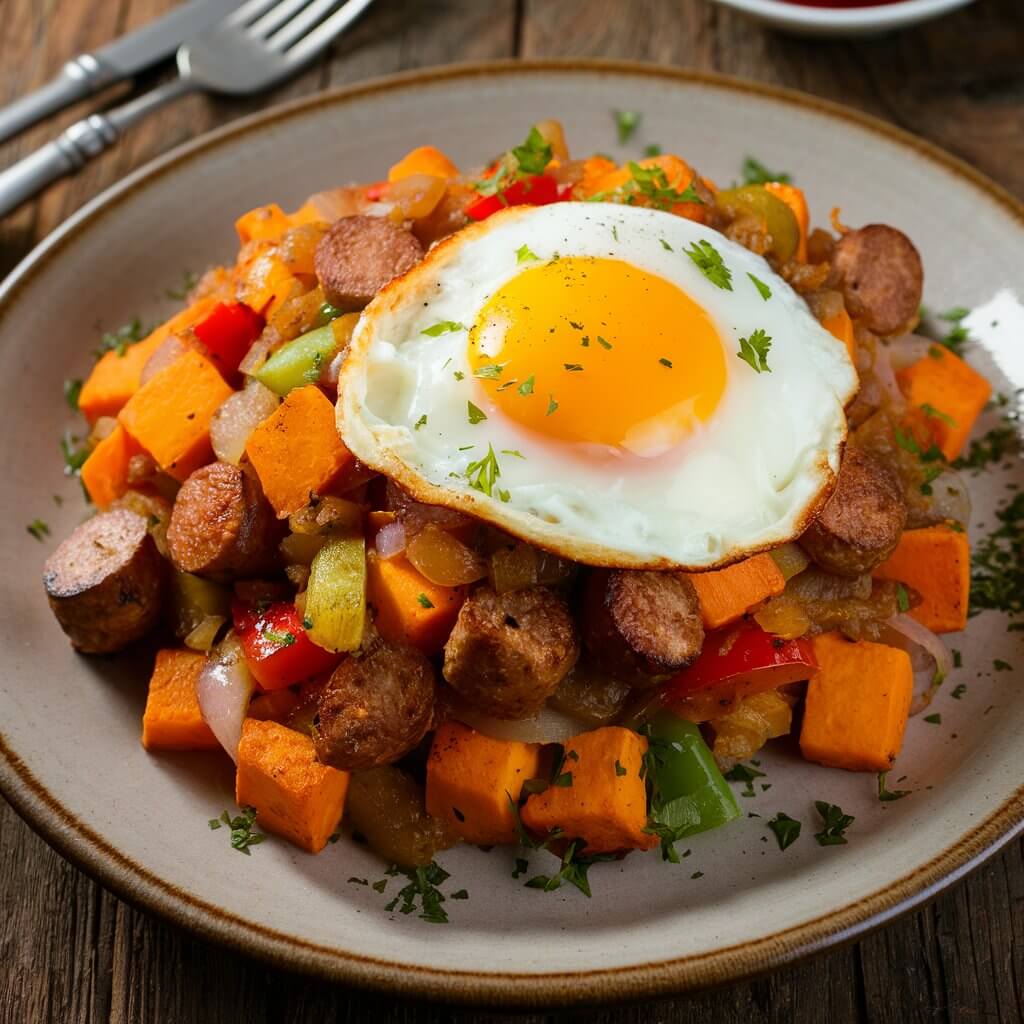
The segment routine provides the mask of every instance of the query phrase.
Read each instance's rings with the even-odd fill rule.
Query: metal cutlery
[[[177,49],[177,78],[120,106],[76,122],[53,141],[0,174],[0,216],[6,214],[47,185],[76,170],[117,141],[128,128],[175,99],[200,89],[234,96],[262,91],[297,73],[361,15],[373,0],[249,0],[216,26],[185,43]]]

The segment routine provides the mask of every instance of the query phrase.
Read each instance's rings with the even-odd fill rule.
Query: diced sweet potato
[[[132,396],[119,415],[120,424],[155,460],[163,471],[183,482],[194,470],[214,459],[208,430],[214,412],[233,392],[214,365],[197,351],[189,350],[152,378]]]
[[[272,203],[248,211],[236,220],[235,225],[239,240],[243,245],[251,241],[276,241],[294,225],[278,204]]]
[[[260,479],[264,493],[280,518],[285,518],[309,503],[311,495],[323,493],[342,472],[353,465],[355,459],[338,436],[333,405],[314,384],[290,391],[276,411],[255,429],[249,439],[246,451]]]
[[[324,765],[317,761],[312,740],[307,736],[274,722],[246,718],[238,751],[236,783],[236,801],[241,806],[253,806],[256,810],[258,823],[269,831],[282,836],[311,853],[321,851],[341,820],[350,774]]]
[[[855,362],[856,358],[855,335],[852,320],[845,308],[841,308],[838,313],[826,318],[822,321],[822,326],[832,334],[837,340],[841,341],[846,349],[851,360]]]
[[[426,804],[429,814],[443,820],[466,841],[484,845],[517,842],[515,817],[510,800],[518,804],[523,783],[539,773],[540,745],[490,738],[458,722],[448,721],[436,731],[427,766]]]
[[[904,531],[895,552],[873,572],[876,577],[903,582],[918,592],[922,599],[921,603],[911,609],[909,614],[927,628],[939,633],[958,631],[965,628],[969,603],[970,579],[970,550],[966,533],[942,525]]]
[[[924,414],[925,427],[946,458],[952,460],[960,455],[977,417],[991,396],[991,386],[986,379],[947,348],[936,345],[929,348],[929,354],[896,374],[898,382],[911,407]],[[921,426],[920,416],[914,426]]]
[[[109,435],[97,444],[83,465],[81,471],[82,482],[92,501],[100,510],[105,510],[129,489],[128,478],[129,464],[132,457],[141,452],[141,448],[119,423]]]
[[[142,743],[147,750],[193,750],[216,749],[220,746],[215,736],[203,719],[195,687],[206,660],[205,654],[185,649],[165,649],[157,652],[154,670],[151,678],[143,720]]]
[[[641,777],[642,760],[647,748],[647,740],[632,730],[611,726],[584,733],[567,741],[562,772],[572,773],[570,785],[553,785],[543,792],[529,797],[521,812],[524,826],[540,834],[547,834],[552,828],[561,828],[568,839],[585,840],[584,855],[632,849],[647,849],[658,844],[657,838],[643,831],[647,823],[646,784]]]
[[[800,742],[802,753],[808,760],[853,771],[886,771],[891,768],[901,748],[913,693],[913,673],[909,655],[900,649],[866,641],[851,642],[835,632],[815,637],[813,643],[819,669],[808,685]]]
[[[414,149],[388,170],[388,182],[394,182],[415,175],[425,175],[445,179],[452,178],[458,175],[458,169],[442,151],[431,145],[424,145]]]
[[[767,599],[781,593],[785,587],[785,578],[769,554],[759,554],[720,570],[688,574],[698,594],[703,622],[706,629],[716,629],[735,621],[747,612]]]
[[[376,611],[376,626],[384,639],[417,647],[428,655],[436,654],[442,649],[454,625],[466,594],[466,587],[445,587],[434,584],[425,577],[402,555],[383,560],[371,552],[367,559],[367,601]]]

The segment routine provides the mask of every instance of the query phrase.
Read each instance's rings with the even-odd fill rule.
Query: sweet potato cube
[[[990,397],[991,387],[989,381],[947,348],[936,345],[929,348],[929,354],[896,374],[898,382],[911,407],[924,412],[928,431],[947,459],[952,460],[959,456],[966,442],[976,419]]]
[[[292,225],[291,219],[287,216],[278,204],[273,203],[249,210],[235,221],[235,225],[240,241],[243,245],[253,240],[264,241],[277,241]]]
[[[411,644],[429,655],[437,654],[443,647],[454,625],[466,594],[466,587],[447,587],[434,584],[425,577],[402,555],[389,559],[382,559],[372,552],[367,557],[367,601],[376,611],[376,625],[383,638],[391,642]]]
[[[354,458],[338,436],[333,405],[314,384],[290,391],[276,411],[253,431],[246,448],[249,458],[259,477],[265,494],[279,517],[284,518],[308,504],[312,495],[323,493],[340,474],[354,463]]]
[[[716,629],[738,620],[749,610],[760,604],[768,598],[780,594],[785,587],[785,578],[769,554],[759,554],[720,570],[689,574],[700,600],[702,617],[705,628]]]
[[[203,719],[196,691],[197,680],[206,660],[205,654],[184,649],[165,649],[157,652],[154,670],[151,678],[143,720],[142,743],[147,750],[193,750],[216,749],[220,746],[215,736]]]
[[[892,555],[873,572],[876,577],[903,582],[920,594],[923,601],[908,613],[927,628],[938,633],[958,631],[965,628],[968,613],[970,582],[970,550],[966,533],[943,525],[906,530]]]
[[[97,445],[89,455],[81,469],[82,482],[92,501],[100,510],[106,510],[112,502],[123,495],[129,488],[128,477],[130,459],[141,452],[141,448],[125,430],[121,424],[117,424],[113,431]]]
[[[856,352],[855,335],[852,320],[845,308],[841,308],[839,312],[822,320],[822,326],[844,345],[851,360],[856,364]]]
[[[282,836],[311,853],[316,853],[323,849],[342,817],[350,774],[322,764],[317,760],[313,743],[308,736],[271,721],[259,721],[248,717],[244,722],[238,752],[236,783],[236,800],[239,806],[253,806],[256,810],[258,823],[267,830]]]
[[[553,785],[543,792],[529,797],[521,812],[524,826],[540,834],[545,834],[554,828],[561,828],[567,838],[585,840],[584,854],[593,854],[638,848],[646,849],[658,844],[658,838],[643,831],[647,824],[647,802],[645,781],[641,778],[642,759],[647,747],[647,740],[630,729],[611,726],[584,733],[567,741],[562,773],[571,773],[570,785]]]
[[[210,422],[215,411],[233,392],[214,365],[197,351],[189,350],[153,377],[132,396],[119,415],[120,424],[155,460],[162,470],[182,482],[195,470],[213,459],[209,433]]]
[[[448,721],[436,731],[427,765],[426,806],[429,814],[447,822],[455,832],[468,842],[484,845],[516,843],[517,839],[516,823],[510,800],[518,804],[523,783],[539,773],[540,745],[490,738],[458,722]]]
[[[913,693],[913,673],[909,655],[900,649],[866,641],[850,642],[837,632],[816,636],[812,642],[819,669],[808,685],[800,743],[804,757],[812,761],[853,771],[886,771],[891,768],[901,748]]]
[[[197,322],[216,304],[216,299],[210,297],[199,300],[158,327],[138,343],[130,345],[120,354],[114,350],[106,352],[98,361],[82,387],[78,403],[80,410],[89,422],[93,423],[102,416],[116,416],[140,386],[141,373],[149,359],[170,335],[183,330]]]

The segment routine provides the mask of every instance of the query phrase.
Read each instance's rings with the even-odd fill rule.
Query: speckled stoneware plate
[[[752,816],[692,841],[681,867],[638,856],[592,868],[592,900],[569,887],[546,895],[510,878],[515,850],[463,848],[441,855],[451,890],[466,888],[469,900],[447,902],[451,923],[440,926],[384,910],[390,896],[346,880],[383,878],[383,864],[345,840],[313,858],[277,840],[242,858],[206,821],[233,803],[228,759],[211,755],[148,756],[138,744],[147,664],[145,659],[87,659],[73,655],[47,609],[38,574],[55,540],[33,541],[25,526],[38,516],[61,538],[86,515],[77,483],[63,478],[58,439],[73,420],[62,398],[62,380],[87,372],[98,333],[138,314],[153,320],[174,308],[164,291],[179,282],[182,270],[233,258],[235,215],[266,200],[294,208],[309,192],[350,180],[371,180],[413,145],[434,141],[469,166],[516,142],[538,117],[560,117],[577,152],[635,154],[652,141],[680,152],[720,183],[735,178],[745,154],[792,172],[810,197],[814,220],[824,223],[833,204],[852,225],[882,219],[906,229],[924,253],[930,305],[979,304],[1003,286],[1020,288],[1024,235],[1023,207],[963,164],[892,128],[807,97],[726,79],[653,67],[580,63],[468,66],[422,72],[309,98],[206,136],[144,168],[78,213],[17,268],[0,295],[0,406],[5,410],[0,535],[0,603],[4,640],[0,661],[0,778],[9,800],[55,847],[117,893],[201,933],[285,965],[398,993],[510,1004],[566,1003],[636,997],[718,983],[773,967],[860,933],[929,897],[1017,833],[1024,818],[1024,695],[1018,671],[993,671],[993,659],[1024,668],[1023,639],[999,614],[982,614],[953,642],[964,662],[936,700],[941,726],[913,719],[895,775],[912,795],[892,804],[877,801],[875,777],[815,767],[783,748],[765,755],[756,796],[741,801]],[[993,510],[1024,471],[1016,464],[973,480],[975,538],[993,528]],[[856,816],[848,845],[822,848],[813,840],[815,799],[828,799]],[[778,810],[804,820],[804,837],[781,853],[764,824]],[[613,108],[643,111],[643,125],[628,149],[616,144]],[[994,374],[992,359],[979,344],[971,358]],[[545,854],[533,854],[530,873],[547,869]]]

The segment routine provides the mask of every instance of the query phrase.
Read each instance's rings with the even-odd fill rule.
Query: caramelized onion
[[[929,705],[936,691],[953,667],[951,654],[942,639],[907,614],[898,614],[888,619],[886,623],[893,635],[884,638],[891,644],[902,647],[910,655],[915,677],[915,691],[910,713],[915,716]]]
[[[428,524],[409,541],[406,548],[406,554],[412,564],[431,582],[441,586],[455,586],[471,583],[486,575],[486,565],[480,556],[450,533],[433,524]]]
[[[215,454],[219,460],[237,466],[243,457],[248,439],[257,426],[277,409],[281,399],[258,381],[250,381],[244,389],[229,396],[214,413],[210,425],[210,439]]]
[[[796,542],[790,542],[770,551],[770,555],[786,581],[804,571],[810,563],[810,558]]]

